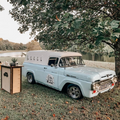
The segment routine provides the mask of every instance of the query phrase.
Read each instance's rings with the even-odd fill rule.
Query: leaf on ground
[[[32,114],[32,115],[36,115],[33,111]]]
[[[95,112],[96,115],[98,115],[98,112]]]
[[[68,104],[67,100],[65,103]]]
[[[32,94],[32,96],[35,96],[35,94]]]
[[[85,110],[86,110],[86,109],[83,105],[81,108]]]
[[[18,104],[20,105],[22,103],[19,102]]]
[[[52,106],[52,104],[49,105]]]
[[[108,117],[105,117],[109,120],[112,120]]]
[[[119,105],[120,105],[120,102],[116,103]]]
[[[73,111],[69,111],[70,115],[72,112]]]
[[[39,115],[40,113],[41,112],[36,113]]]
[[[69,109],[73,110],[73,106]]]
[[[7,116],[3,119],[0,120],[8,120],[9,116]]]
[[[6,106],[5,106],[2,108],[6,108]]]
[[[98,117],[97,116],[96,120],[100,120],[102,118]]]

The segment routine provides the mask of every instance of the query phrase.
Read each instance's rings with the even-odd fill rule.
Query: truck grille
[[[100,88],[99,89],[100,91],[106,89],[110,87],[112,82],[111,80],[106,80],[108,81],[104,81],[100,83]]]

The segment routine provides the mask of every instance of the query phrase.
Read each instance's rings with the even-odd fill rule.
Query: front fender
[[[66,78],[68,79],[64,80],[60,83],[59,89],[61,92],[65,84],[70,83],[70,84],[74,84],[78,86],[80,87],[78,88],[80,88],[83,95],[84,97],[84,91],[83,87],[81,83],[78,79],[74,79],[68,78],[70,79]]]

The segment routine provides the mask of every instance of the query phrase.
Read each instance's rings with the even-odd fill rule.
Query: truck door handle
[[[44,69],[47,69],[45,66]]]

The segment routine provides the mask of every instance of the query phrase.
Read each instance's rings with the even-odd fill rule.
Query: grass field
[[[92,98],[84,98],[80,100],[74,100],[68,97],[65,93],[57,91],[39,84],[34,84],[32,85],[27,83],[27,81],[25,77],[23,77],[22,80],[22,92],[17,94],[11,95],[7,92],[3,90],[0,90],[0,120],[7,120],[5,119],[12,120],[120,120],[120,87],[116,86],[114,89],[109,92],[104,93],[100,94],[96,97]],[[0,57],[0,61],[10,61],[12,57]],[[19,65],[23,63],[24,58],[18,58]]]

